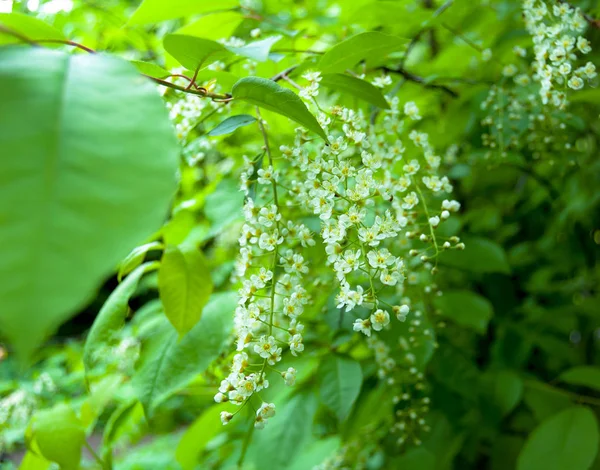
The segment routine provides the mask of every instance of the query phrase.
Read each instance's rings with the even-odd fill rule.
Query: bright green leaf
[[[229,343],[233,318],[237,297],[235,293],[219,293],[213,295],[204,309],[202,317],[192,330],[180,340],[177,333],[169,326],[163,335],[157,335],[152,338],[153,343],[149,345],[143,353],[139,363],[139,369],[133,379],[134,388],[148,415],[163,401],[177,391],[188,385],[193,378],[204,371]]]
[[[363,377],[361,368],[359,363],[351,359],[339,356],[333,355],[327,357],[321,366],[320,371],[321,382],[320,391],[320,396],[322,401],[330,410],[334,412],[340,421],[344,421],[348,416],[360,392]]]
[[[163,244],[159,242],[155,241],[134,248],[126,258],[120,263],[118,274],[118,279],[121,283],[122,278],[131,272],[142,263],[147,253],[154,250],[163,250]]]
[[[57,29],[41,20],[31,16],[19,13],[0,13],[0,25],[1,25],[34,41],[47,40],[66,40],[65,36]],[[0,29],[0,44],[23,43],[23,41],[5,32]],[[45,43],[49,45],[52,43]]]
[[[347,69],[351,69],[359,62],[365,59],[374,60],[385,57],[392,52],[400,51],[404,49],[408,40],[378,32],[364,32],[351,37],[341,42],[333,47],[323,55],[317,67],[324,73],[328,73],[343,72]]]
[[[327,141],[327,136],[315,118],[310,112],[302,101],[295,93],[288,89],[280,86],[273,81],[258,77],[245,77],[238,81],[234,86],[232,90],[232,94],[235,99],[243,100],[252,104],[280,114],[289,118],[321,136]]]
[[[204,307],[208,301],[213,288],[210,272],[207,262],[202,253],[194,248],[181,249],[175,246],[167,246],[162,258],[158,276],[159,291],[165,314],[171,323],[181,335],[186,334],[200,319]]]
[[[84,346],[83,359],[84,364],[87,374],[91,370],[98,361],[101,360],[106,348],[115,336],[117,331],[121,329],[129,311],[128,301],[134,293],[143,274],[159,266],[157,262],[146,263],[138,267],[114,290],[105,302],[96,318],[88,335]]]
[[[576,406],[564,410],[541,423],[529,436],[518,458],[517,470],[588,470],[594,460],[598,450],[599,433],[596,418],[593,412],[586,407]]]
[[[192,0],[171,0],[167,1],[161,0],[144,0],[129,20],[130,25],[154,23],[181,17],[188,15],[195,14],[206,13],[212,10],[221,10],[227,8],[233,8],[239,4],[233,0],[220,0],[218,4],[212,1]]]
[[[560,375],[559,379],[564,382],[572,385],[588,387],[595,390],[600,391],[600,368],[595,366],[577,366],[566,371]]]
[[[347,75],[338,73],[323,74],[320,85],[343,93],[347,93],[359,99],[367,102],[382,109],[389,109],[389,105],[382,93],[379,89],[368,82],[364,80]]]
[[[164,68],[152,63],[135,60],[131,60],[130,63],[132,63],[140,73],[156,78],[165,78],[171,73]]]
[[[243,19],[241,12],[237,11],[222,11],[204,15],[197,20],[186,25],[175,32],[177,34],[182,34],[215,40],[228,38],[232,35]]]
[[[493,315],[493,308],[491,303],[485,298],[475,293],[466,290],[462,291],[445,291],[443,295],[434,299],[434,303],[437,308],[441,310],[441,315],[452,320],[456,324],[469,328],[471,328],[480,333],[485,333],[489,321]]]
[[[217,126],[208,133],[209,136],[216,136],[233,133],[237,129],[252,123],[257,120],[252,116],[244,114],[239,115],[231,116],[227,118]]]
[[[54,329],[91,299],[97,288],[131,249],[160,227],[175,191],[179,149],[165,107],[152,83],[140,76],[132,65],[124,61],[99,54],[69,54],[40,48],[10,47],[0,51],[0,139],[2,154],[0,161],[0,241],[2,261],[0,268],[0,332],[24,357],[36,348]]]
[[[32,419],[32,434],[44,458],[60,465],[61,469],[68,470],[78,470],[81,457],[81,449],[85,440],[85,432],[81,423],[71,408],[64,404],[60,404],[51,409],[40,411]]]
[[[207,39],[191,36],[179,34],[169,34],[164,38],[163,43],[166,51],[170,54],[185,67],[191,70],[201,69],[216,61],[223,60],[232,54],[220,43]]]

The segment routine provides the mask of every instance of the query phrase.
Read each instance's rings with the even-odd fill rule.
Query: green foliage
[[[324,74],[320,84],[335,91],[339,91],[343,93],[347,93],[358,99],[363,100],[373,105],[383,109],[389,109],[389,105],[382,94],[381,91],[369,83],[365,81],[351,76],[338,73],[333,73],[329,74]]]
[[[359,363],[347,358],[336,356],[330,356],[321,365],[319,371],[319,375],[321,379],[320,393],[320,397],[324,405],[334,412],[337,417],[340,421],[344,421],[348,416],[359,394],[363,378],[362,371]]]
[[[489,321],[493,314],[493,308],[490,302],[483,297],[469,291],[447,291],[442,296],[435,299],[435,306],[439,308],[443,315],[459,325],[469,328],[471,328],[480,333],[485,333]]]
[[[519,470],[554,469],[572,468],[573,470],[588,469],[594,460],[598,450],[598,441],[600,437],[596,417],[592,411],[584,407],[571,407],[549,418],[540,424],[532,433],[525,444],[519,456],[517,467]]]
[[[319,135],[327,141],[327,136],[317,121],[297,95],[290,90],[282,87],[272,81],[258,77],[246,77],[237,82],[232,89],[232,95],[234,99],[238,99],[285,116]]]
[[[255,117],[245,114],[241,114],[239,115],[231,116],[226,119],[209,132],[207,135],[212,136],[218,136],[232,133],[237,129],[244,126],[248,125],[256,121]]]
[[[188,247],[167,246],[163,254],[158,275],[158,283],[160,296],[166,316],[175,329],[183,336],[199,321],[203,310],[208,301],[213,289],[209,268],[206,260],[201,252]]]
[[[0,71],[0,138],[4,152],[0,165],[4,180],[0,210],[3,220],[0,237],[4,259],[0,273],[5,281],[0,289],[0,331],[23,356],[30,355],[37,346],[94,294],[99,285],[129,250],[159,227],[175,189],[176,147],[165,111],[151,85],[141,80],[132,66],[118,59],[100,55],[71,56],[61,52],[15,47],[0,51],[0,59],[3,65]]]

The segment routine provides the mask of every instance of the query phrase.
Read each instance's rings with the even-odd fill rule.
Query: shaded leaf
[[[589,469],[597,453],[599,436],[598,425],[594,413],[586,407],[574,406],[560,412],[541,423],[529,436],[518,458],[517,465],[517,470],[585,470]]]
[[[471,237],[464,237],[465,248],[462,252],[454,250],[442,252],[439,257],[439,261],[445,265],[462,269],[470,272],[481,273],[489,273],[496,272],[506,274],[510,274],[510,267],[504,249],[496,243],[488,239]]]
[[[340,421],[344,421],[348,416],[360,392],[363,377],[361,368],[359,363],[351,359],[339,356],[330,356],[325,359],[320,369],[321,384],[320,389],[320,396],[322,401],[330,410],[334,412]]]
[[[584,386],[595,390],[600,391],[600,368],[595,366],[578,366],[570,369],[561,374],[559,378],[561,381],[578,386]]]
[[[320,85],[342,93],[346,93],[373,105],[383,109],[389,109],[389,105],[382,93],[381,90],[364,80],[347,75],[338,73],[323,74]]]
[[[218,136],[226,134],[230,134],[240,127],[248,125],[256,121],[256,119],[252,116],[244,114],[239,115],[231,116],[227,118],[208,133],[207,135],[212,136]]]
[[[465,291],[445,291],[442,296],[434,298],[434,305],[441,310],[441,315],[450,319],[457,324],[466,327],[471,328],[480,333],[485,333],[489,321],[493,315],[493,308],[491,303],[486,298],[472,292],[464,290]]]

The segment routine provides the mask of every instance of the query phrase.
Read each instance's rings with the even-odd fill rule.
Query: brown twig
[[[385,66],[378,68],[385,72],[398,74],[402,76],[407,80],[421,85],[425,88],[432,89],[437,89],[446,93],[454,98],[458,98],[459,94],[455,91],[448,87],[444,85],[433,83],[429,83],[422,77],[416,75],[408,71],[401,67],[395,69]]]

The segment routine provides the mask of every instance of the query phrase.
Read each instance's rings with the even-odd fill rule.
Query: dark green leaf
[[[306,106],[298,96],[290,90],[282,87],[273,81],[258,77],[245,77],[238,81],[234,86],[232,90],[232,94],[235,99],[243,100],[252,104],[280,114],[289,118],[321,136],[323,139],[327,140],[327,136],[315,118],[309,111]]]
[[[466,327],[471,328],[480,333],[485,333],[489,321],[493,315],[493,308],[491,303],[485,298],[472,292],[466,291],[445,291],[443,295],[434,299],[434,305],[441,310],[441,314],[450,319],[457,324]]]
[[[323,74],[320,85],[343,93],[347,93],[357,98],[383,109],[389,109],[389,105],[382,93],[379,89],[368,82],[364,80],[347,75],[338,73]]]
[[[340,421],[344,421],[348,416],[360,392],[363,377],[361,368],[359,363],[351,359],[339,356],[333,355],[327,357],[323,363],[320,370],[321,383],[320,390],[320,396],[322,401],[330,410],[334,412]]]
[[[167,246],[162,258],[158,276],[159,293],[167,317],[176,330],[182,335],[186,334],[200,319],[204,307],[208,301],[213,288],[209,268],[203,254],[195,248],[187,248],[181,249],[175,246]]]
[[[133,384],[137,394],[144,407],[147,414],[151,414],[158,405],[172,394],[188,385],[193,378],[204,371],[228,344],[232,326],[233,314],[237,299],[236,293],[220,293],[213,295],[204,309],[202,317],[192,330],[180,340],[176,331],[169,325],[162,335],[157,335],[150,339],[154,342],[143,351],[138,370],[133,379]]]
[[[231,116],[227,118],[208,133],[209,136],[218,136],[226,134],[230,134],[240,127],[242,127],[252,123],[257,119],[250,115],[242,114],[240,115]]]
[[[597,453],[599,436],[598,425],[594,413],[586,407],[574,406],[560,412],[541,423],[529,436],[518,458],[517,470],[585,470],[589,469]]]
[[[595,366],[577,366],[566,371],[560,375],[559,379],[564,382],[578,386],[584,386],[595,390],[600,391],[600,368]]]
[[[0,51],[0,142],[3,156],[0,160],[0,241],[2,261],[0,268],[0,332],[25,356],[38,346],[56,327],[89,301],[100,284],[131,249],[160,227],[175,191],[179,149],[165,107],[152,83],[140,76],[132,65],[124,61],[99,54],[69,54],[38,48],[10,47]]]
[[[483,238],[465,237],[463,240],[466,246],[463,251],[452,250],[441,253],[439,257],[440,262],[444,264],[471,272],[480,273],[491,273],[496,272],[506,274],[510,274],[510,267],[505,253],[502,247],[493,241]]]

